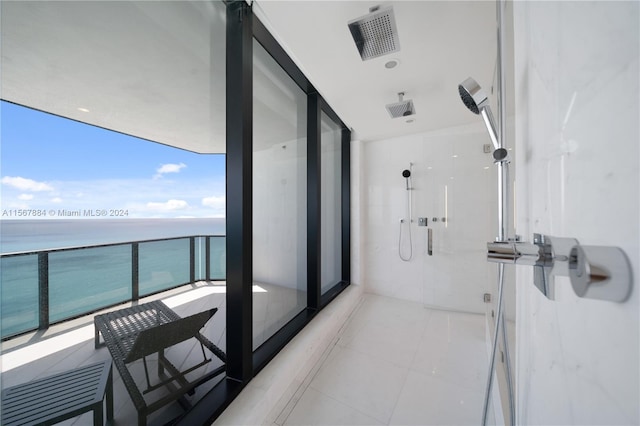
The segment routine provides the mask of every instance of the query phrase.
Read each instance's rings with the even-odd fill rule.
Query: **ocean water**
[[[59,219],[55,220],[0,220],[1,253],[5,254],[14,253],[30,253],[16,256],[3,256],[0,263],[0,334],[4,337],[37,328],[39,314],[38,273],[39,269],[38,256],[34,251],[90,246],[177,237],[213,235],[225,236],[225,219]],[[48,261],[49,318],[52,323],[128,300],[132,297],[132,244],[49,252]],[[139,243],[137,276],[141,296],[190,282],[190,249],[188,238]],[[225,238],[212,238],[210,251],[211,279],[223,279],[226,275]],[[196,239],[195,254],[196,280],[205,278],[206,265],[204,239]]]
[[[0,253],[10,253],[105,244],[174,237],[198,235],[225,235],[225,218],[189,218],[167,219],[123,219],[64,219],[0,220]]]

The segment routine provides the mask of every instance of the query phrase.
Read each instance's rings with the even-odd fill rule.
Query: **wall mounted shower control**
[[[571,249],[569,257],[569,274],[573,289],[578,296],[588,298],[623,302],[628,298],[633,282],[630,263],[624,251],[617,247],[585,246],[576,246]]]
[[[625,253],[617,247],[593,246],[581,246],[576,239],[555,237],[534,233],[533,243],[510,241],[487,243],[487,261],[534,266],[534,284],[550,300],[555,300],[555,276],[565,276],[570,277],[574,292],[580,297],[619,302],[624,302],[631,292],[633,282],[631,265]]]
[[[418,220],[418,226],[427,226],[428,218],[424,217],[419,217]]]

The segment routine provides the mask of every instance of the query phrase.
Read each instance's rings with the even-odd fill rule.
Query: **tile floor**
[[[476,425],[481,421],[485,382],[488,368],[484,316],[427,309],[420,304],[367,294],[339,335],[334,345],[276,420],[274,425]]]
[[[426,309],[420,304],[367,294],[352,315],[312,373],[272,425],[462,425],[480,423],[487,366],[484,316]],[[87,317],[50,328],[43,336],[37,333],[3,344],[1,386],[5,387],[109,357],[107,349],[94,350],[92,318]],[[217,306],[220,310],[203,331],[213,342],[225,349],[225,320],[224,285],[204,284],[174,291],[160,297],[181,315]],[[257,343],[288,314],[283,308],[296,306],[300,294],[260,284],[254,288],[257,322],[254,338]],[[116,372],[115,382],[116,424],[129,425],[135,417],[135,411]],[[176,348],[166,354],[188,361],[194,351],[190,348]],[[150,424],[162,424],[174,415],[161,411],[150,417]],[[68,425],[90,424],[90,416],[86,415],[64,423]]]

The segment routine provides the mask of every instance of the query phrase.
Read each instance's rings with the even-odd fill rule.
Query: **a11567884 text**
[[[52,217],[129,217],[129,209],[3,209],[1,216],[3,218],[24,218],[29,217],[33,218]]]

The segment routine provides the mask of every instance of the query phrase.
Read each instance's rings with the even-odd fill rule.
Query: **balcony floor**
[[[105,347],[94,349],[94,334],[93,317],[103,311],[51,326],[48,330],[29,333],[2,343],[0,387],[4,388],[110,358],[109,350]],[[226,320],[225,299],[226,287],[224,282],[199,282],[141,299],[139,303],[160,299],[180,315],[184,316],[215,307],[219,310],[200,332],[225,351],[226,341]],[[306,302],[306,294],[292,289],[257,282],[254,286],[254,346],[257,346],[288,321]],[[127,425],[136,424],[137,413],[116,369],[114,368],[114,398],[115,424]],[[196,340],[191,339],[166,350],[166,356],[177,368],[187,368],[202,360],[202,353]],[[163,424],[180,414],[183,410],[175,403],[148,415],[148,425]],[[144,368],[141,359],[129,365],[133,376],[141,391],[145,388]],[[224,373],[199,388],[194,396],[187,398],[192,402],[196,401],[222,378]],[[218,367],[222,363],[214,356],[211,362],[192,373],[189,377],[194,378]],[[67,425],[79,425],[92,424],[92,415],[89,413],[61,424]],[[153,357],[148,357],[148,363],[152,383],[157,378],[155,374],[157,362]],[[152,400],[158,398],[164,390],[160,389],[149,394]],[[107,310],[113,310],[132,305],[128,303]]]

